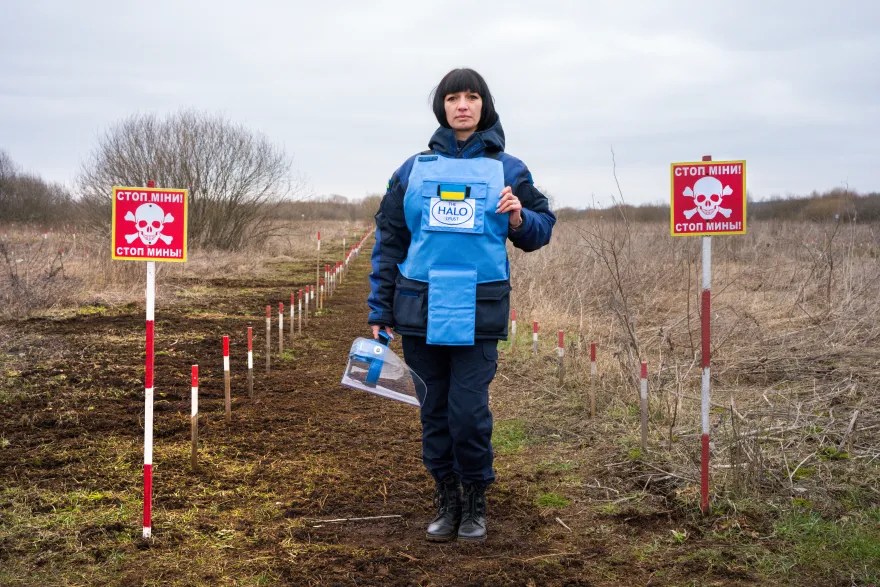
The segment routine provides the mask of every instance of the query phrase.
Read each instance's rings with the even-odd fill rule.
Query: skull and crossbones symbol
[[[732,209],[721,207],[723,197],[730,195],[734,192],[730,186],[723,186],[722,182],[714,177],[708,176],[698,179],[692,188],[688,187],[682,192],[685,197],[693,198],[695,207],[684,211],[684,215],[689,221],[697,212],[704,220],[711,220],[719,213],[728,219],[731,215]]]
[[[124,219],[135,223],[136,232],[124,235],[126,241],[130,244],[139,237],[144,244],[150,246],[161,240],[167,245],[171,244],[173,237],[161,233],[165,225],[174,221],[174,217],[170,213],[166,214],[159,205],[151,203],[139,205],[134,214],[130,210],[126,214]]]

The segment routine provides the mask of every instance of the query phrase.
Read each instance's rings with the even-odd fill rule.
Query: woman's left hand
[[[510,213],[509,220],[509,225],[513,227],[518,227],[522,222],[522,214],[521,216],[522,205],[518,198],[513,193],[511,186],[507,186],[500,192],[500,199],[495,213]]]

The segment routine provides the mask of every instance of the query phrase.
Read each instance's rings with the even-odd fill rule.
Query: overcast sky
[[[491,87],[507,138],[507,151],[528,163],[537,184],[551,194],[556,206],[606,205],[616,192],[611,161],[612,146],[625,201],[636,204],[669,200],[669,163],[712,154],[715,159],[746,159],[749,190],[756,199],[847,186],[863,192],[880,190],[880,3],[871,0],[817,1],[740,0],[736,2],[644,1],[367,2],[231,1],[92,1],[0,0],[0,145],[23,169],[69,185],[107,127],[135,113],[166,114],[189,108],[218,114],[263,134],[290,154],[314,195],[339,194],[354,198],[383,191],[388,178],[407,156],[424,149],[437,124],[430,109],[429,92],[449,69],[469,65],[482,73]]]

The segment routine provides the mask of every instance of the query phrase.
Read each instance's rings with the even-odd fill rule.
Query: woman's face
[[[459,140],[467,139],[476,130],[480,121],[482,106],[482,98],[478,93],[471,91],[460,92],[447,94],[444,100],[447,121]]]

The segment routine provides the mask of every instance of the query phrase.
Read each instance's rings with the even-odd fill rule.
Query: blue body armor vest
[[[506,251],[506,240],[508,232],[508,215],[495,212],[504,184],[504,171],[501,161],[485,157],[466,159],[449,158],[439,155],[420,155],[413,164],[404,198],[405,219],[412,236],[406,259],[398,266],[401,274],[409,279],[428,283],[428,310],[427,343],[441,345],[471,345],[475,343],[476,284],[509,280],[509,266]]]

